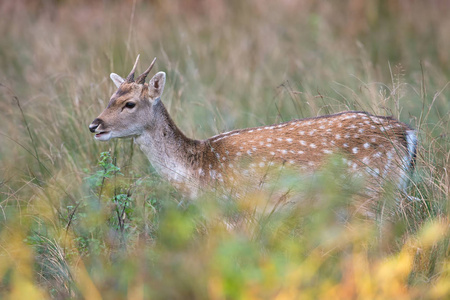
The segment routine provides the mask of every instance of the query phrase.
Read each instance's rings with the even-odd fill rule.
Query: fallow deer
[[[377,116],[361,111],[346,111],[335,114],[291,121],[279,124],[236,130],[219,134],[205,140],[197,140],[186,137],[174,123],[160,98],[164,89],[166,76],[164,72],[158,72],[147,84],[145,81],[155,61],[135,81],[134,76],[139,59],[139,55],[126,80],[113,72],[110,77],[118,89],[112,96],[107,107],[89,126],[90,131],[95,133],[95,140],[107,141],[113,138],[133,137],[154,167],[161,175],[190,196],[195,197],[199,191],[218,185],[225,189],[233,189],[240,184],[264,175],[271,168],[290,166],[297,169],[316,170],[320,168],[327,156],[340,153],[345,164],[352,171],[365,173],[376,180],[391,179],[400,187],[405,187],[409,172],[414,166],[417,141],[415,130],[391,117]]]

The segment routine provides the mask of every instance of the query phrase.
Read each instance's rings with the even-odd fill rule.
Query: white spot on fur
[[[287,138],[286,140],[288,143],[292,143],[293,140],[291,138]]]
[[[307,144],[304,140],[300,140],[300,144],[306,146]]]
[[[317,146],[315,144],[311,143],[310,146],[312,148],[317,148]]]
[[[368,143],[366,143],[363,145],[365,149],[368,149],[370,146],[370,144]]]
[[[327,149],[323,149],[325,150],[321,150],[326,154],[332,154],[332,151]]]
[[[357,148],[359,147],[354,147],[353,149],[352,147],[352,152],[355,154],[357,154],[359,149]]]

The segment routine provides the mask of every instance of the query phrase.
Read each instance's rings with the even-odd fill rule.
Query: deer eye
[[[126,108],[130,108],[130,109],[134,107],[135,107],[136,104],[132,102],[127,102],[125,105]]]

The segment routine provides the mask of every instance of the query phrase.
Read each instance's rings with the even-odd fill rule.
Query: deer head
[[[135,80],[134,76],[139,59],[139,54],[132,70],[125,79],[115,73],[111,73],[110,77],[118,89],[111,97],[107,107],[89,126],[90,131],[95,133],[95,140],[106,141],[112,138],[122,138],[126,137],[139,136],[147,126],[151,126],[152,122],[148,118],[152,116],[152,109],[153,105],[163,92],[165,83],[165,72],[159,72],[146,84],[145,80],[152,68],[156,60],[156,57],[149,67]]]

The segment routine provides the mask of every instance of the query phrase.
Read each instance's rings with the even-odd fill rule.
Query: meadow
[[[192,1],[21,1],[8,0],[0,2],[0,299],[444,299],[450,296],[449,221],[450,175],[450,3],[443,1],[396,0],[294,1]],[[212,192],[190,202],[158,176],[131,139],[96,142],[87,127],[106,106],[115,87],[109,78],[111,71],[126,77],[139,53],[140,59],[139,73],[157,56],[154,72],[163,70],[168,75],[162,99],[177,124],[187,136],[203,139],[228,130],[280,122],[348,110],[362,110],[381,115],[392,115],[418,130],[419,144],[416,167],[406,194],[418,200],[413,201],[387,184],[373,217],[367,217],[350,210],[352,198],[364,187],[364,182],[343,182],[332,165],[313,178],[293,175],[284,179],[287,184],[298,180],[298,190],[306,193],[308,200],[292,210],[257,216],[238,230],[228,230],[223,220],[235,218],[252,211],[254,203],[264,202],[268,196],[257,192],[245,201],[223,200]]]

